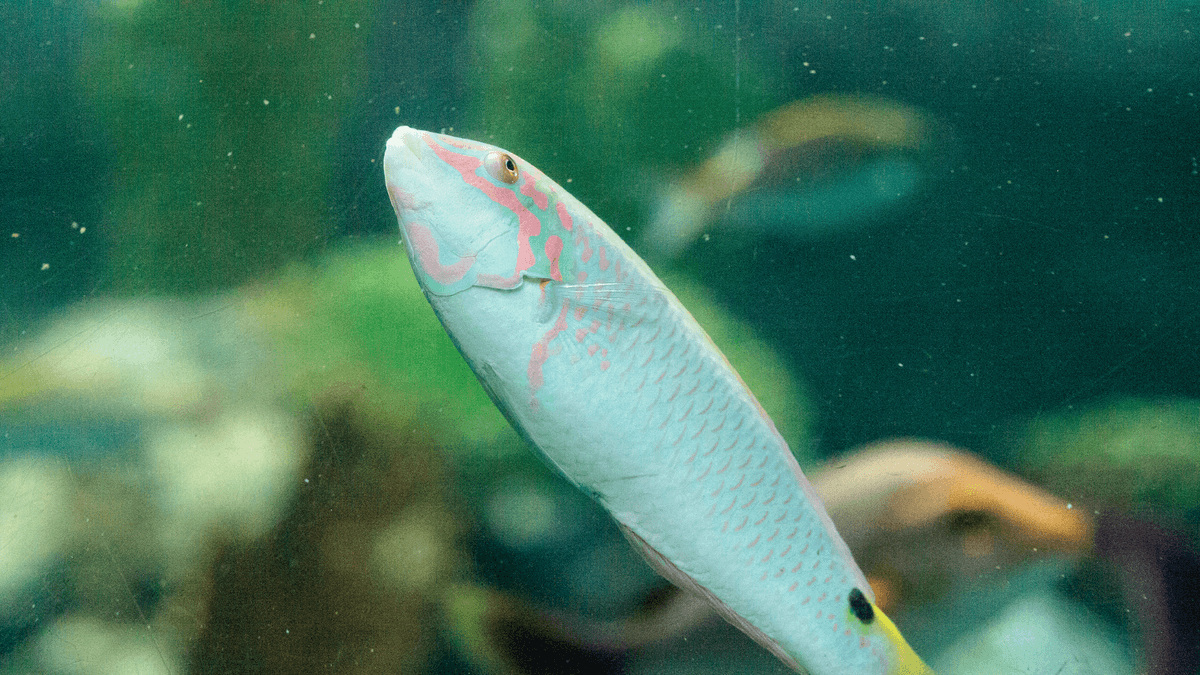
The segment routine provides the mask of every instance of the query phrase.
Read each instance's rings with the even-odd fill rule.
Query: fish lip
[[[395,131],[387,143],[388,154],[395,160],[410,168],[423,168],[422,151],[425,144],[423,138],[424,132],[405,126],[400,126]]]

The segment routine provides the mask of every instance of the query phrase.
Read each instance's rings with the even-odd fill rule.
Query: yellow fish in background
[[[788,227],[828,232],[883,211],[916,192],[926,176],[926,170],[914,156],[929,145],[931,125],[917,109],[884,99],[854,96],[822,95],[790,103],[765,115],[754,126],[735,132],[710,159],[669,187],[659,200],[641,240],[647,253],[670,259],[678,258],[712,223],[717,214],[732,200],[743,202],[738,219],[761,231]],[[787,189],[767,189],[757,200],[752,196],[768,181],[797,167],[788,166],[788,156],[808,150],[819,156],[819,142],[841,143],[869,156],[852,169],[818,187],[797,191],[794,179]]]

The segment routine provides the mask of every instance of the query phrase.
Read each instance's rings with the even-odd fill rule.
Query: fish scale
[[[870,588],[781,436],[756,399],[694,319],[637,255],[606,224],[552,180],[515,155],[483,143],[400,127],[388,142],[384,165],[389,195],[396,210],[413,269],[434,310],[487,391],[513,425],[560,473],[601,502],[651,564],[674,583],[705,596],[725,617],[794,668],[820,675],[930,673],[874,602]]]
[[[672,529],[680,528],[708,534],[675,544],[671,536],[648,534],[649,523],[632,530],[646,543],[674,561],[709,561],[708,552],[683,548],[694,541],[719,549],[720,570],[701,570],[685,563],[679,570],[694,578],[701,574],[710,580],[723,576],[726,586],[753,585],[769,593],[791,593],[789,617],[820,606],[819,616],[846,639],[858,644],[859,638],[835,619],[845,606],[844,593],[830,592],[829,585],[846,588],[851,574],[868,595],[866,580],[837,561],[833,546],[808,500],[798,499],[791,477],[798,471],[780,459],[792,457],[785,444],[744,385],[717,354],[702,330],[680,330],[690,318],[673,311],[669,297],[656,279],[636,278],[640,273],[606,264],[609,249],[591,242],[604,237],[588,219],[573,218],[573,239],[582,252],[574,269],[592,284],[567,286],[559,310],[560,319],[542,335],[551,354],[540,367],[555,370],[548,382],[591,382],[593,386],[631,391],[637,396],[606,412],[613,422],[641,419],[641,432],[655,439],[651,451],[657,459],[652,483],[672,482],[684,497],[670,519]],[[630,480],[581,476],[604,505],[615,512],[639,508],[606,486]],[[612,298],[615,288],[628,301],[640,288],[651,291],[617,307]],[[639,519],[635,512],[621,518],[623,526]],[[614,327],[608,316],[623,316]],[[591,316],[598,312],[606,314],[604,322]],[[547,384],[533,388],[534,398]],[[772,493],[760,496],[760,487]]]

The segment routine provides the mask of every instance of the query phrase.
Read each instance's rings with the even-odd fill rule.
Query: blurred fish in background
[[[754,126],[734,131],[709,160],[665,188],[641,237],[648,255],[673,260],[684,254],[696,239],[716,226],[737,230],[747,240],[770,234],[802,241],[828,238],[846,230],[868,226],[873,217],[911,201],[930,176],[925,157],[933,153],[933,125],[915,109],[893,102],[861,96],[822,95],[794,102],[766,113]]]

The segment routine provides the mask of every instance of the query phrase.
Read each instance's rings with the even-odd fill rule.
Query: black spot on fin
[[[867,600],[862,591],[857,588],[853,588],[848,595],[850,609],[854,616],[860,620],[863,624],[870,624],[874,618],[874,611],[871,603]]]

